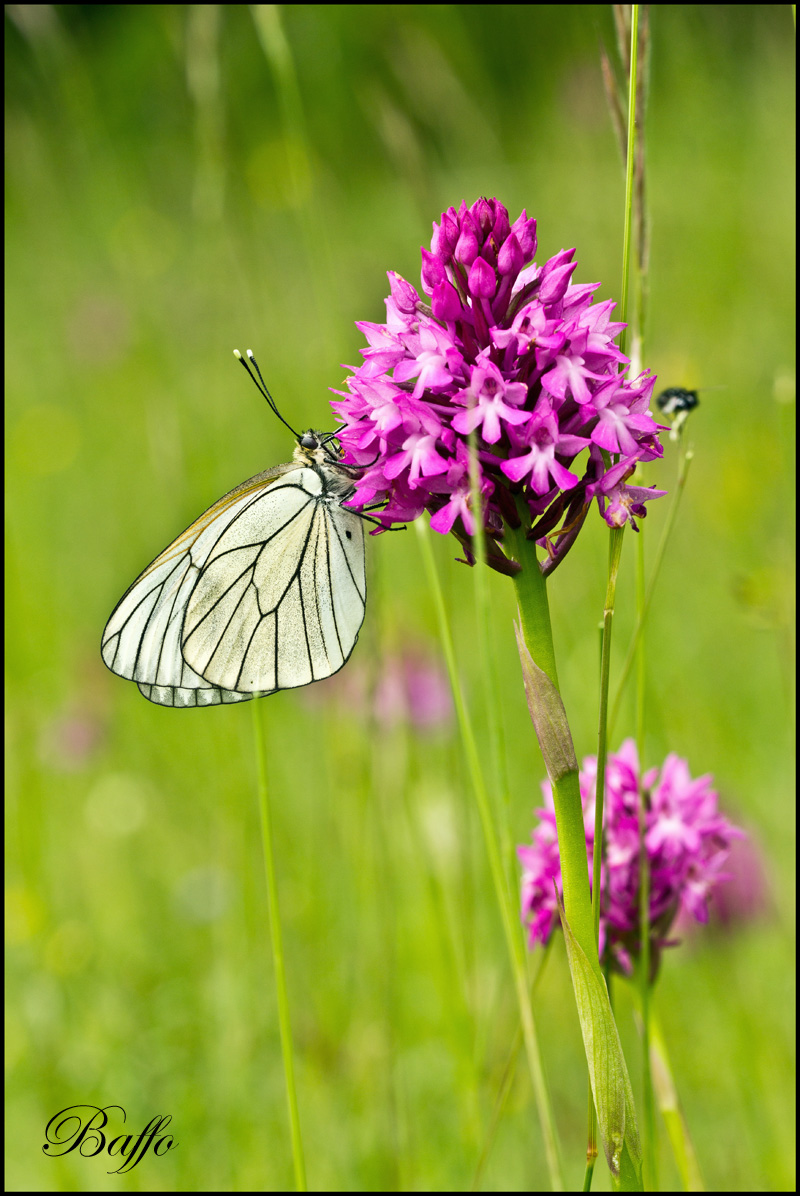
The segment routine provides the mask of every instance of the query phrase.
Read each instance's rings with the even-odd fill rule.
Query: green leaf
[[[564,706],[558,690],[544,671],[535,663],[527,646],[520,626],[515,622],[515,631],[522,668],[525,691],[531,717],[550,780],[554,787],[568,772],[578,772],[578,764]]]
[[[631,1085],[626,1066],[604,979],[592,967],[569,926],[560,897],[556,893],[578,1011],[599,1128],[612,1181],[616,1190],[642,1191],[642,1158]]]

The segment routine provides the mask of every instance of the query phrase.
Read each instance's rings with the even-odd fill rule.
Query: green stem
[[[481,1189],[483,1174],[491,1152],[508,1097],[511,1091],[516,1070],[517,1061],[523,1038],[521,1025],[517,1027],[495,1101],[485,1140],[471,1185],[470,1190],[477,1191]],[[539,965],[530,988],[531,997],[534,996],[544,972],[553,941],[552,936],[541,949]]]
[[[593,1177],[597,1156],[597,1120],[591,1086],[589,1082],[588,1090],[587,1139],[587,1152],[586,1165],[582,1191],[587,1192],[591,1191]]]
[[[639,834],[639,931],[640,951],[637,969],[638,973],[642,1020],[643,1108],[643,1174],[645,1190],[658,1190],[656,1153],[655,1149],[656,1139],[650,1044],[651,1035],[650,1018],[650,872],[646,841],[646,801],[641,779],[644,759],[646,675],[646,658],[643,635],[639,635],[637,663],[636,740],[640,764],[638,786]],[[637,540],[636,596],[637,611],[642,624],[646,598],[644,553],[645,537],[641,533]]]
[[[681,497],[684,490],[693,453],[690,449],[680,457],[675,490],[675,498],[669,510],[658,547],[645,597],[620,675],[609,721],[610,733],[612,733],[618,716],[622,697],[636,654],[637,645],[642,634],[669,539],[674,526]]]
[[[603,616],[601,652],[599,718],[594,837],[592,869],[592,904],[594,936],[599,948],[599,926],[601,902],[601,872],[604,849],[603,827],[607,749],[607,724],[611,639],[617,580],[623,540],[624,528],[611,529],[609,541],[609,559],[607,587]],[[584,1190],[590,1190],[597,1151],[596,1140],[596,1118],[590,1090],[589,1129],[587,1147],[587,1163]]]
[[[510,792],[505,761],[505,747],[500,714],[501,706],[495,659],[489,647],[491,610],[488,592],[489,571],[486,567],[486,546],[480,483],[481,472],[478,458],[477,435],[474,429],[469,435],[469,466],[471,507],[476,524],[472,544],[476,565],[472,570],[475,594],[478,655],[482,674],[482,690],[485,697],[484,709],[491,747],[495,789],[500,798],[499,806],[501,846],[507,885],[511,894],[514,890],[516,861],[510,827]]]
[[[462,692],[449,622],[426,523],[420,518],[415,525],[437,613],[442,644],[468,769],[479,812],[494,887],[513,973],[527,1057],[543,1136],[551,1186],[558,1191],[564,1190],[555,1125],[546,1085],[526,979],[524,946],[517,913],[512,909],[499,843],[492,819],[488,793],[472,724]]]
[[[554,655],[544,579],[537,560],[535,542],[528,540],[523,526],[515,531],[507,527],[504,546],[520,566],[520,572],[514,576],[520,608],[524,644],[521,655],[531,713],[548,767],[556,819],[564,905],[559,902],[573,984],[602,1140],[615,1190],[641,1190],[641,1160],[632,1091],[603,973],[600,967],[590,892],[585,832],[577,763],[559,692],[548,692],[547,683],[555,676]],[[593,1169],[588,1146],[584,1183],[590,1184]]]
[[[307,1191],[304,1158],[295,1084],[292,1040],[275,867],[268,797],[264,735],[259,703],[254,699],[251,703],[258,765],[258,785],[263,847],[267,887],[272,950],[275,975],[279,1024],[290,1126],[296,1191]]]
[[[599,958],[593,924],[585,834],[578,771],[574,768],[552,784],[559,844],[565,911],[574,935],[596,973],[600,975]],[[542,574],[537,560],[535,543],[526,539],[524,526],[518,530],[506,529],[508,544],[521,569],[514,577],[524,639],[533,660],[558,689],[557,674],[545,579]]]
[[[631,11],[631,34],[627,148],[626,161],[626,185],[622,280],[620,312],[620,320],[626,324],[621,333],[620,340],[620,350],[626,354],[627,338],[628,280],[629,270],[635,163],[634,153],[636,117],[635,113],[637,68],[639,6],[634,4]]]
[[[508,531],[509,545],[517,562],[522,566],[521,570],[514,578],[523,634],[529,650],[535,662],[547,675],[560,693],[553,642],[546,582],[539,567],[534,544],[525,538],[525,526],[517,531]]]
[[[624,531],[624,527],[611,529],[609,541],[609,564],[606,596],[604,605],[601,662],[598,744],[593,859],[592,901],[594,933],[597,940],[599,934],[600,903],[601,893],[601,869],[603,850],[603,822],[607,752],[607,726],[611,644],[616,588]]]
[[[649,1052],[655,1097],[666,1127],[676,1164],[681,1177],[683,1189],[687,1191],[704,1191],[704,1185],[693,1143],[677,1092],[665,1038],[658,1014],[651,999],[649,1017]],[[633,988],[634,1000],[637,1004],[637,1012],[641,1017],[642,1011],[638,1004],[641,995],[639,986],[635,984]]]
[[[634,261],[634,281],[635,297],[632,327],[631,373],[639,374],[643,362],[648,255],[648,237],[645,183],[644,99],[648,72],[647,9],[643,11],[641,47],[642,61],[638,61],[639,39],[638,6],[632,6],[632,16],[628,118],[628,141],[627,174],[636,179],[634,222],[637,231]],[[655,1125],[649,1043],[650,1039],[650,931],[649,904],[650,880],[646,841],[646,809],[639,768],[639,934],[640,950],[638,969],[643,1027],[643,1163],[642,1176],[645,1190],[654,1190],[657,1186]],[[646,661],[642,631],[646,609],[645,572],[645,536],[643,530],[637,537],[636,566],[636,605],[638,622],[637,681],[635,720],[636,742],[640,766],[644,760],[645,742]],[[642,132],[636,145],[637,99],[641,101],[638,119]]]
[[[334,350],[329,298],[334,281],[334,274],[323,212],[316,197],[313,158],[293,50],[285,31],[281,6],[277,4],[253,4],[251,12],[258,38],[273,76],[280,117],[277,131],[285,146],[289,205],[296,215],[301,231],[307,258],[309,279],[315,307],[314,318],[315,326],[325,338],[325,344],[320,357],[326,361]]]

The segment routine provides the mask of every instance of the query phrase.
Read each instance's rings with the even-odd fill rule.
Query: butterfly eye
[[[299,442],[301,447],[305,449],[315,449],[319,447],[319,443],[315,435],[311,431],[304,433]]]

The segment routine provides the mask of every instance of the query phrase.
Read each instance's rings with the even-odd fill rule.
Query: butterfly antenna
[[[280,413],[264,381],[252,350],[246,350],[250,365],[236,348],[233,353],[243,366],[277,418],[291,431],[295,438],[299,440],[299,435]]]

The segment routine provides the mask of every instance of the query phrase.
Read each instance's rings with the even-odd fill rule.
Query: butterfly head
[[[294,460],[305,465],[338,465],[345,452],[334,435],[313,429],[309,429],[299,436],[294,452]]]

